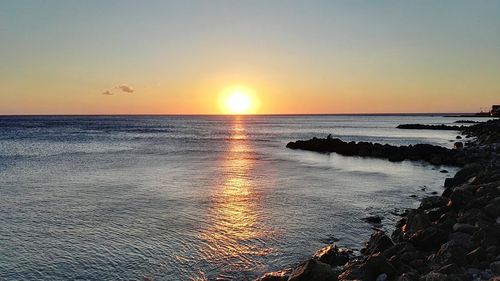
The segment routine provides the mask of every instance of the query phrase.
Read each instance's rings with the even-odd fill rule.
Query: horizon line
[[[439,115],[457,117],[493,117],[491,116],[476,116],[477,112],[411,112],[407,113],[397,112],[388,112],[386,113],[268,113],[246,114],[200,113],[191,113],[187,114],[175,113],[74,113],[76,114],[69,113],[41,114],[0,114],[0,117],[20,117],[24,116],[28,117],[33,116],[62,116],[60,117],[69,116],[345,116],[349,115],[372,116],[409,115],[407,116],[416,115]],[[458,116],[460,115],[468,115],[466,116]]]

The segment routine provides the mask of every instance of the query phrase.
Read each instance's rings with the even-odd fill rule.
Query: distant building
[[[500,105],[493,105],[491,110],[490,112],[491,116],[500,117]]]

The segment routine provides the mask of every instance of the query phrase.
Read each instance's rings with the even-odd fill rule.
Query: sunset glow
[[[254,114],[259,113],[258,108],[259,110],[260,100],[257,96],[254,90],[247,87],[241,86],[233,86],[227,88],[223,90],[219,96],[219,103],[220,113],[227,114],[234,114],[238,115],[243,114]]]
[[[251,106],[251,101],[249,97],[245,92],[236,91],[232,93],[231,93],[226,102],[227,109],[232,113],[239,114],[247,113]]]
[[[436,112],[475,112],[498,102],[500,67],[498,48],[500,41],[498,34],[500,1],[451,1],[449,6],[431,1],[415,1],[407,5],[364,1],[368,8],[348,1],[291,1],[286,5],[272,1],[152,1],[146,5],[141,1],[119,1],[119,9],[110,1],[26,1],[1,1],[0,32],[1,43],[0,94],[0,114],[286,114]],[[226,105],[229,94],[224,89],[235,84],[247,91],[249,102],[236,98],[238,105]],[[69,17],[78,11],[79,17]]]

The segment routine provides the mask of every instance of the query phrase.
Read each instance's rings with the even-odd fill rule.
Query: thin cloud
[[[127,85],[123,84],[124,85],[120,85],[116,87],[118,89],[122,91],[123,92],[129,93],[133,93],[135,90],[131,87]]]
[[[102,94],[105,95],[109,96],[114,95],[117,93],[134,93],[135,91],[135,89],[130,86],[126,85],[127,84],[123,84],[114,87],[109,90],[104,91]]]

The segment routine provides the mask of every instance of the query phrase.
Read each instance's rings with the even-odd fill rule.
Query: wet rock
[[[371,255],[377,253],[382,252],[389,248],[393,246],[394,244],[390,238],[382,231],[374,231],[371,236],[367,244],[365,250],[364,248],[363,253],[367,255]]]
[[[338,276],[332,269],[329,265],[322,262],[317,261],[313,259],[311,259],[301,264],[293,270],[288,280],[289,281],[307,281],[311,280],[324,281],[336,281]]]
[[[439,173],[448,173],[448,171],[444,169],[439,171],[441,172]]]
[[[441,196],[430,196],[432,197],[427,197],[423,199],[422,200],[419,209],[427,210],[428,209],[440,207],[445,207],[449,203],[449,199]]]
[[[342,266],[346,264],[349,260],[349,256],[348,251],[344,249],[340,249],[336,246],[332,244],[331,244],[319,250],[313,255],[313,259],[330,265],[334,267],[338,266]]]
[[[368,216],[370,217],[366,217],[362,219],[362,220],[371,224],[381,224],[382,220],[383,219],[379,216]]]
[[[454,149],[461,150],[459,149],[463,149],[464,145],[462,142],[455,142],[454,145]]]
[[[270,272],[265,274],[259,278],[254,281],[287,281],[289,277],[289,272],[283,271],[279,271],[275,272]]]
[[[456,139],[462,139],[462,137],[460,136],[456,136]]]

